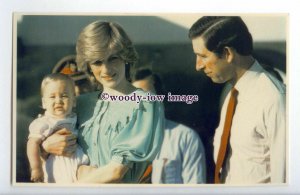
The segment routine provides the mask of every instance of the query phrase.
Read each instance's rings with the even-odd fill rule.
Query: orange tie
[[[228,142],[230,133],[230,131],[232,124],[232,120],[237,102],[237,97],[238,91],[234,88],[232,88],[231,91],[231,96],[228,105],[227,109],[225,122],[223,132],[221,139],[221,142],[217,159],[215,170],[215,183],[220,183],[220,171],[223,165],[224,159],[225,161],[225,156],[227,149]]]
[[[152,166],[152,164],[149,164],[141,178],[139,179],[139,183],[151,183]]]

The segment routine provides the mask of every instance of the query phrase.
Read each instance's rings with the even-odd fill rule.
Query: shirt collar
[[[239,94],[244,94],[249,88],[253,83],[253,79],[257,77],[259,74],[259,73],[263,72],[263,69],[257,61],[255,59],[255,61],[251,66],[242,76],[237,82],[234,87],[234,88],[238,90]]]

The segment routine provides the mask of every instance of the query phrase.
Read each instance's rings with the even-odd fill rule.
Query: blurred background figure
[[[157,184],[193,184],[206,183],[206,164],[204,148],[201,140],[196,132],[192,129],[182,124],[166,119],[163,144],[160,151],[152,163],[152,183]],[[153,73],[150,69],[144,68],[140,68],[133,74],[133,84],[134,86],[158,95],[165,95],[165,94],[161,80],[158,75]]]
[[[78,70],[77,63],[76,65],[75,55],[67,55],[57,62],[52,71],[52,73],[60,73],[68,75],[74,80],[75,84],[75,90],[76,96],[89,92],[95,91],[97,87],[94,81],[88,78],[90,77],[83,72]]]

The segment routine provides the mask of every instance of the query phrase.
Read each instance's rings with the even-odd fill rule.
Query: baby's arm
[[[40,150],[41,138],[38,138],[32,137],[28,139],[27,146],[27,154],[29,161],[31,169],[31,181],[36,182],[43,182],[44,178],[42,166],[42,162],[40,157]]]

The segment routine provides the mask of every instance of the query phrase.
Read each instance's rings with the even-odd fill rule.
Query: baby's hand
[[[44,180],[43,170],[41,169],[32,169],[31,174],[31,181],[36,182],[43,182]]]

